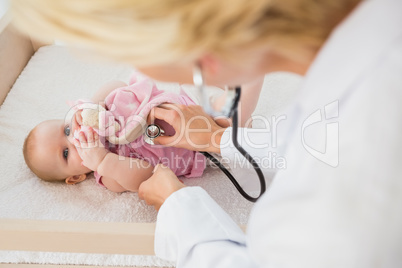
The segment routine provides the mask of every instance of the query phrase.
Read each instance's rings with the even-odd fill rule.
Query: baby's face
[[[49,120],[38,125],[36,129],[36,143],[34,155],[35,166],[42,171],[55,176],[55,179],[64,179],[70,176],[85,174],[92,171],[81,164],[82,161],[78,153],[76,148],[72,142],[74,131],[76,127],[75,125],[71,126],[65,124],[64,120]]]

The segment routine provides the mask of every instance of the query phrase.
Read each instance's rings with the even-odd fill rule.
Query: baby
[[[99,128],[83,126],[82,111],[83,101],[77,101],[73,109],[75,114],[68,120],[48,120],[39,124],[30,132],[25,141],[23,151],[25,160],[29,168],[40,178],[47,181],[75,184],[84,181],[93,171],[97,182],[114,192],[137,191],[140,184],[151,176],[155,164],[162,163],[169,167],[177,176],[196,177],[201,176],[205,167],[205,157],[199,153],[188,150],[145,143],[142,135],[148,113],[153,107],[165,103],[175,103],[187,105],[195,104],[187,95],[170,93],[158,90],[153,82],[145,77],[133,75],[128,86],[120,81],[114,81],[104,86],[96,93],[91,102],[94,104],[101,103],[105,110],[99,113]],[[170,127],[163,122],[157,122],[169,135]]]

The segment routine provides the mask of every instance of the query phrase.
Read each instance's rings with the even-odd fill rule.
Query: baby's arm
[[[102,176],[102,182],[110,191],[119,192],[129,191],[136,192],[140,184],[152,175],[153,167],[147,161],[120,156],[116,154],[108,152],[103,146],[99,139],[98,135],[91,128],[88,131],[79,133],[79,141],[75,140],[74,144],[85,166],[90,169],[98,172],[98,174]]]
[[[106,188],[112,191],[117,192],[122,192],[126,191],[137,192],[140,184],[144,181],[151,177],[154,167],[146,161],[139,159],[120,156],[112,153],[108,153],[98,167],[97,171],[102,177],[102,182]]]
[[[109,82],[100,87],[98,91],[96,92],[92,98],[92,101],[97,104],[103,103],[106,97],[114,90],[121,87],[127,86],[127,84],[122,81],[117,80],[113,80]]]

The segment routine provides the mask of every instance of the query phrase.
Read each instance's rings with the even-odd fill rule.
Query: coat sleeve
[[[186,187],[172,194],[165,202],[160,209],[158,215],[155,236],[155,252],[158,257],[176,262],[177,267],[256,267],[246,245],[246,236],[236,223],[224,212],[202,188],[198,187]]]
[[[155,236],[155,254],[161,258],[176,262],[177,267],[257,267],[247,246],[246,236],[236,223],[226,213],[222,208],[218,206],[210,196],[201,187],[186,187],[172,194],[161,207],[158,215]],[[258,161],[277,150],[277,144],[269,144],[267,141],[270,134],[267,130],[240,129],[238,133],[238,139],[241,145]],[[232,168],[236,164],[245,160],[237,151],[231,140],[231,128],[228,128],[223,135],[221,145],[222,157],[227,158]],[[265,175],[274,171],[273,166],[262,167]]]

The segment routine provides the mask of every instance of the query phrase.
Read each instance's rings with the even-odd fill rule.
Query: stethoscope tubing
[[[264,175],[258,164],[250,154],[246,152],[244,148],[240,145],[237,139],[238,129],[238,104],[240,100],[241,90],[240,86],[235,88],[236,93],[229,115],[232,119],[232,141],[234,146],[253,167],[258,176],[260,184],[260,193],[257,197],[253,197],[246,193],[231,173],[213,156],[207,152],[201,152],[204,156],[211,160],[229,179],[242,196],[246,199],[251,202],[255,202],[265,193],[266,189],[266,184]]]

